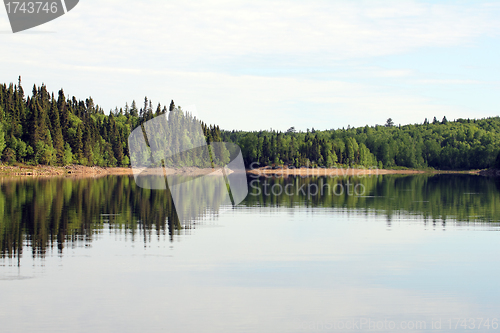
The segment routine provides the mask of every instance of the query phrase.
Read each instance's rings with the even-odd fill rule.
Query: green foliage
[[[20,140],[15,140],[15,138],[13,139],[16,141],[15,146],[17,148],[15,148],[17,160],[20,162],[24,162],[28,153],[27,149],[27,145],[24,141]]]
[[[1,156],[3,152],[6,147],[5,135],[4,128],[3,124],[0,123],[0,156]]]
[[[73,155],[69,143],[65,143],[64,148],[64,153],[62,159],[62,164],[64,165],[68,165],[72,163],[73,161]]]
[[[273,131],[245,132],[239,131],[225,131],[221,133],[223,141],[234,142],[241,147],[246,166],[256,162],[263,166],[276,165],[276,156],[285,163],[296,167],[316,165],[322,167],[339,166],[393,168],[403,167],[408,168],[460,169],[460,170],[488,168],[494,166],[500,150],[500,117],[472,120],[448,121],[445,116],[441,122],[434,117],[432,124],[425,120],[423,124],[393,126],[393,121],[389,118],[385,126],[376,126],[311,132],[300,132],[288,131],[284,133]]]
[[[426,118],[423,124],[396,126],[390,117],[384,126],[363,127],[333,130],[298,132],[292,127],[284,133],[273,131],[245,132],[239,131],[221,131],[218,126],[204,124],[188,113],[181,112],[171,100],[169,107],[158,105],[153,113],[152,103],[146,96],[143,109],[138,109],[135,101],[121,109],[117,108],[108,115],[89,97],[83,101],[72,97],[65,97],[62,88],[56,97],[48,92],[45,86],[33,87],[31,96],[25,97],[21,85],[0,84],[0,155],[4,161],[33,164],[64,165],[71,163],[104,166],[129,166],[130,162],[128,137],[132,130],[154,117],[168,113],[169,126],[183,129],[178,139],[183,147],[191,147],[197,138],[193,134],[201,126],[207,143],[224,141],[236,143],[241,147],[243,157],[247,166],[255,162],[263,166],[282,165],[332,167],[341,166],[360,167],[462,169],[480,169],[495,166],[500,167],[500,117],[449,121],[444,117],[440,122],[435,116],[431,123]],[[194,150],[183,158],[183,166],[199,165],[207,157]],[[224,163],[228,156],[227,152],[221,151],[216,163]],[[168,133],[152,139],[168,142]],[[170,158],[165,161],[167,166],[173,166],[175,161]],[[146,150],[141,160],[147,160],[151,154]]]
[[[50,165],[54,164],[56,151],[55,150],[52,146],[47,144],[41,140],[40,140],[36,143],[35,150],[35,156],[33,160],[34,160],[35,164]]]
[[[55,95],[49,93],[44,85],[32,88],[32,96],[25,97],[21,86],[0,84],[0,155],[4,161],[11,163],[20,162],[33,165],[39,164],[48,165],[65,165],[74,163],[92,166],[130,166],[128,139],[129,135],[134,128],[153,118],[173,110],[175,105],[172,100],[169,108],[158,105],[153,115],[152,102],[145,98],[144,108],[138,110],[134,100],[130,108],[126,104],[125,111],[117,108],[108,115],[89,97],[85,101],[70,97],[65,97],[62,89]],[[190,115],[182,112],[169,112],[173,121],[179,126],[188,126],[182,141],[185,147],[190,145],[192,139],[189,129],[198,128],[203,124]],[[219,127],[207,127],[210,142],[217,142],[221,140]],[[188,166],[196,162],[197,156],[190,156],[186,161]]]
[[[125,167],[130,166],[130,160],[128,156],[124,156],[123,161],[122,159],[122,164],[121,166]]]
[[[9,163],[15,161],[15,152],[11,147],[4,149],[2,156],[2,160]]]

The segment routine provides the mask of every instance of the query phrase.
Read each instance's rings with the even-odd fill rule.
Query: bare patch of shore
[[[186,167],[183,168],[143,168],[145,169],[137,168],[134,170],[136,174],[140,174],[141,176],[150,175],[171,175],[194,176],[203,176],[208,175],[213,176],[213,175],[222,177],[223,173],[221,168],[208,168]],[[233,172],[233,171],[226,168],[224,173],[229,174]]]
[[[76,165],[70,165],[61,167],[59,166],[32,166],[16,165],[18,166],[0,165],[0,175],[11,176],[60,176],[83,175],[87,175],[92,176],[109,174],[111,171],[107,169],[115,169],[113,168],[91,167]],[[125,168],[115,168],[118,169],[127,169]]]
[[[35,176],[48,177],[52,176],[75,177],[94,177],[110,175],[134,175],[134,170],[129,167],[101,167],[95,166],[91,167],[79,165],[57,166],[44,166],[40,165],[36,166],[18,166],[0,165],[0,176]],[[204,168],[187,167],[183,168],[165,168],[150,169],[144,174],[175,175],[195,176],[213,174],[223,174],[220,169],[216,170],[211,168]],[[231,171],[227,169],[226,173],[231,173]]]
[[[468,174],[481,174],[480,170],[462,171],[417,170],[408,169],[400,170],[369,168],[282,168],[274,169],[264,167],[248,170],[247,173],[260,176],[272,176],[272,175],[280,177],[295,176],[356,176],[377,175],[396,174],[407,175],[416,174],[433,173]]]
[[[276,176],[280,177],[295,176],[356,176],[375,175],[398,174],[405,175],[429,173],[474,174],[485,176],[500,176],[500,170],[481,170],[459,171],[416,170],[399,170],[359,168],[284,168],[272,169],[268,167],[264,167],[248,170],[246,170],[247,173],[259,176]],[[18,166],[0,165],[0,176],[44,176],[48,177],[52,176],[75,177],[95,177],[109,175],[134,175],[133,169],[129,167],[101,167],[95,166],[91,167],[79,165],[57,166]],[[187,167],[183,168],[167,168],[149,169],[146,174],[198,176],[205,175],[217,175],[222,173],[220,169],[204,168]],[[225,169],[227,174],[233,171]]]

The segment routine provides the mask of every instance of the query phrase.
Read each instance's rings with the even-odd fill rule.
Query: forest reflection
[[[225,187],[211,185],[204,176],[193,179],[182,179],[178,181],[191,181],[193,191],[205,191],[202,202],[189,202],[189,215],[184,221],[180,221],[175,210],[172,198],[168,190],[155,190],[138,187],[132,176],[107,176],[96,178],[0,178],[0,241],[2,258],[18,258],[26,251],[30,251],[33,257],[43,257],[55,248],[62,254],[65,247],[84,246],[92,241],[96,235],[109,228],[113,232],[130,234],[132,239],[147,242],[150,236],[168,235],[171,240],[200,224],[208,217],[217,216],[225,201]],[[304,207],[324,207],[327,214],[331,209],[343,211],[386,216],[389,223],[396,216],[413,215],[427,222],[444,224],[450,220],[466,223],[498,223],[500,204],[500,181],[478,176],[441,174],[437,175],[414,175],[410,176],[392,175],[357,177],[289,177],[249,178],[249,195],[240,205],[254,208],[251,213],[259,214],[259,207],[299,208]]]
[[[466,174],[418,174],[414,175],[392,175],[333,177],[249,177],[249,194],[244,203],[248,206],[311,207],[331,208],[340,210],[353,211],[369,214],[385,215],[389,222],[395,215],[414,215],[425,222],[429,220],[444,222],[451,220],[468,223],[473,222],[484,222],[491,223],[500,221],[500,183],[498,179]]]
[[[48,249],[56,247],[61,253],[68,242],[73,246],[83,245],[92,241],[93,235],[98,234],[108,223],[111,229],[125,231],[135,237],[138,232],[146,235],[155,230],[159,234],[170,234],[172,238],[176,232],[191,227],[187,225],[182,226],[175,214],[170,196],[165,190],[161,191],[144,189],[136,186],[132,176],[107,176],[106,177],[73,179],[69,178],[9,178],[0,180],[0,240],[2,257],[16,257],[22,254],[23,247],[30,247],[34,257],[44,257]]]

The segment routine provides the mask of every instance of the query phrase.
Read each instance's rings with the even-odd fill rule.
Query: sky
[[[13,34],[5,10],[0,9],[0,83],[16,82],[20,74],[25,92],[31,92],[32,85],[46,84],[49,91],[64,89],[66,95],[84,99],[90,96],[106,111],[129,104],[134,100],[141,106],[146,95],[154,103],[169,104],[172,99],[184,109],[195,112],[202,120],[228,130],[249,130],[274,129],[284,131],[293,126],[298,130],[325,129],[382,124],[390,117],[397,124],[422,123],[425,118],[481,118],[499,115],[500,83],[500,1],[271,1],[179,1],[81,0],[75,8],[60,18],[29,30]]]

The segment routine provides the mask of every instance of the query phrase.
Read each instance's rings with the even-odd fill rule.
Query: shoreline
[[[10,166],[0,165],[0,176],[35,177],[96,177],[112,175],[133,175],[134,173],[132,167],[101,167],[95,166],[91,167],[78,165],[60,166]],[[154,169],[146,174],[153,175],[161,175],[165,174],[170,175],[177,175],[194,176],[210,174],[216,171],[210,168],[202,169],[190,167],[177,169],[172,168],[162,169]]]
[[[20,165],[13,166],[5,165],[0,165],[0,176],[17,176],[22,177],[24,176],[37,177],[41,176],[46,177],[63,176],[67,177],[82,176],[86,176],[90,177],[110,175],[132,175],[132,169],[123,167],[100,167],[96,166],[92,167],[78,165],[58,166],[44,166],[40,165],[36,166]]]
[[[134,170],[130,167],[103,167],[95,166],[91,167],[78,165],[58,166],[32,166],[20,165],[16,166],[0,165],[0,177],[80,177],[99,177],[111,175],[134,175]],[[190,176],[213,175],[222,175],[222,171],[209,168],[183,167],[185,168],[164,168],[151,169],[142,175],[173,175]],[[233,172],[229,170],[228,173]]]
[[[466,170],[462,171],[436,170],[420,170],[410,169],[402,170],[380,169],[344,168],[292,168],[274,169],[263,167],[262,168],[250,169],[246,170],[246,174],[266,177],[271,176],[285,177],[290,176],[357,176],[376,175],[399,174],[403,175],[422,174],[471,174],[485,176],[500,176],[500,171],[491,169],[487,170]],[[78,165],[58,166],[28,166],[22,165],[16,166],[0,165],[0,176],[24,176],[37,177],[41,176],[48,177],[56,176],[71,177],[93,177],[111,175],[133,175],[133,169],[129,167],[101,167],[95,166],[91,167]],[[192,167],[177,169],[170,168],[166,170],[166,174],[193,175],[201,175],[212,173],[214,169],[200,169]]]
[[[462,171],[448,170],[421,170],[411,169],[399,170],[385,169],[351,168],[293,168],[289,169],[285,168],[281,169],[273,169],[264,167],[255,169],[247,170],[248,174],[265,177],[270,176],[277,176],[281,177],[294,176],[355,176],[378,175],[399,174],[403,175],[422,174],[459,174],[488,175],[487,172],[491,174],[490,170],[466,170]]]

